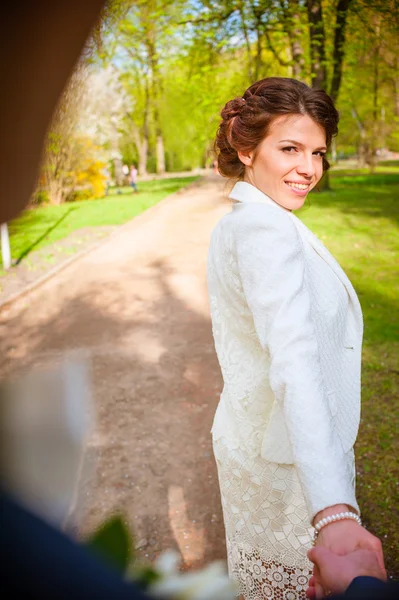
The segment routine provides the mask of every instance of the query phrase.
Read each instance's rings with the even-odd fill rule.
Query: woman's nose
[[[312,153],[311,155],[303,155],[301,156],[301,160],[297,166],[297,170],[298,174],[300,174],[306,177],[312,177],[316,174],[315,173],[314,157]]]

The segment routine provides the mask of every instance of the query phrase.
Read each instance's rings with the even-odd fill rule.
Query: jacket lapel
[[[362,313],[360,304],[355,290],[349,279],[340,265],[314,233],[309,230],[302,222],[301,220],[291,213],[291,215],[297,227],[301,233],[301,238],[305,237],[320,257],[326,262],[345,287],[352,302],[356,312],[359,324],[362,326]]]

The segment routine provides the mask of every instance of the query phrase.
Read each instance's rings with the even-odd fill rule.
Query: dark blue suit
[[[377,578],[362,576],[354,579],[343,595],[330,597],[330,600],[391,600],[399,598],[399,584],[394,582],[387,584]]]
[[[1,588],[6,592],[5,597],[12,598],[47,600],[76,600],[80,599],[91,600],[147,600],[146,596],[133,585],[124,581],[118,574],[85,549],[54,528],[53,528],[2,493],[1,498],[1,563],[2,567]]]

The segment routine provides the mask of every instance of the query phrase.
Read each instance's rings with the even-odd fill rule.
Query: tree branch
[[[273,45],[269,35],[270,31],[269,29],[265,29],[264,31],[268,47],[281,66],[289,66],[292,64],[291,61],[286,61],[281,58],[276,50]]]

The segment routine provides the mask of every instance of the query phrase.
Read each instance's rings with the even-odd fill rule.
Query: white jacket
[[[356,293],[342,269],[324,246],[299,219],[248,183],[238,182],[229,196],[236,201],[231,212],[218,223],[212,235],[208,261],[208,285],[215,345],[224,381],[224,386],[212,429],[214,439],[224,438],[231,448],[239,448],[248,453],[260,455],[266,460],[277,463],[294,464],[297,468],[311,517],[327,506],[344,502],[358,509],[354,491],[352,449],[357,435],[360,417],[360,373],[363,324],[361,309]]]

